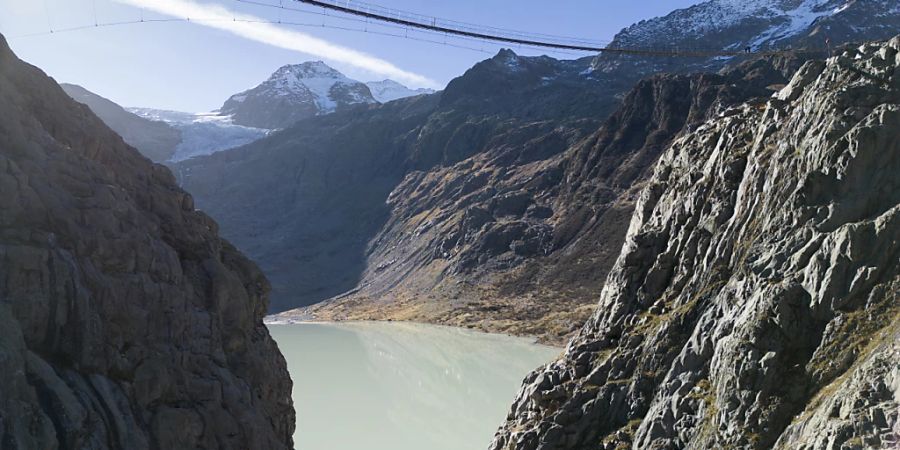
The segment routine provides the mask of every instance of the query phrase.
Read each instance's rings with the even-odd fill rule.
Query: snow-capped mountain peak
[[[383,103],[401,98],[434,92],[428,89],[411,89],[392,80],[364,83],[352,79],[321,61],[312,61],[280,67],[264,82],[252,89],[234,95],[228,99],[220,110],[221,114],[231,116],[235,124],[253,127],[271,129],[283,128],[308,117],[331,113],[341,107],[356,104],[368,104]]]
[[[384,103],[402,98],[426,94],[430,94],[435,92],[434,90],[425,88],[412,89],[393,80],[388,79],[380,81],[372,81],[366,83],[375,99],[380,103]]]
[[[741,50],[749,47],[753,50],[800,48],[825,50],[831,43],[851,42],[870,39],[875,36],[889,37],[895,35],[900,18],[900,11],[897,0],[707,0],[689,7],[673,11],[665,16],[642,21],[626,28],[617,34],[610,46],[622,48],[656,49]],[[607,55],[602,55],[595,60],[594,69],[602,71],[614,70],[621,65],[617,58]],[[647,62],[648,69],[662,68],[661,64]],[[715,66],[715,60],[707,66]]]
[[[304,98],[311,94],[319,109],[319,114],[333,112],[340,104],[374,103],[375,100],[365,85],[348,77],[320,61],[313,61],[300,64],[283,66],[264,84],[270,84],[271,92],[277,96],[293,96]]]
[[[324,78],[345,79],[346,77],[340,72],[321,61],[310,61],[299,64],[285,65],[278,69],[272,76],[272,78]]]
[[[260,95],[277,98],[283,98],[299,102],[314,101],[317,107],[319,114],[333,112],[340,104],[367,103],[374,103],[375,100],[365,85],[344,75],[340,72],[320,61],[291,65],[287,65],[280,68],[266,81],[259,86],[249,91],[237,95],[231,98],[240,103],[245,102],[249,95]]]
[[[709,0],[687,8],[678,10],[664,17],[641,22],[623,30],[618,39],[638,43],[645,43],[665,37],[682,37],[697,36],[737,28],[748,28],[748,31],[755,31],[755,36],[743,42],[736,42],[735,45],[749,44],[757,46],[793,36],[805,30],[819,18],[838,14],[847,9],[854,0]]]
[[[730,27],[750,18],[761,19],[773,19],[782,17],[791,22],[803,23],[807,25],[820,16],[829,14],[835,11],[834,3],[847,3],[847,0],[803,0],[799,1],[773,0],[713,0],[685,10],[694,13],[686,15],[688,20],[682,22],[685,31],[696,32],[703,32]]]
[[[321,61],[315,61],[283,66],[274,72],[265,82],[254,88],[231,97],[221,108],[221,114],[232,116],[235,123],[247,126],[272,129],[281,128],[308,117],[330,113],[340,107],[355,104],[377,103],[367,85],[349,78]]]

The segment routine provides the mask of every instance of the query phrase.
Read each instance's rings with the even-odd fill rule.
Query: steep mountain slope
[[[224,115],[231,115],[235,124],[258,128],[276,129],[288,126],[302,119],[332,112],[341,107],[362,103],[377,103],[367,85],[351,79],[320,61],[284,66],[279,69],[267,80],[253,89],[234,95],[227,100],[220,111]]]
[[[168,169],[149,162],[100,121],[87,107],[72,100],[43,72],[18,60],[0,36],[0,227],[0,431],[0,447],[7,449],[86,449],[291,448],[294,416],[290,398],[291,384],[284,361],[261,321],[266,308],[267,281],[258,268],[216,234],[216,223],[194,209],[191,197],[179,188]]]
[[[181,162],[175,167],[183,186],[195,195],[198,207],[216,217],[222,227],[222,233],[260,264],[273,284],[272,310],[279,311],[325,299],[354,288],[364,263],[363,254],[368,237],[379,229],[386,215],[384,199],[402,177],[404,140],[436,105],[437,97],[422,97],[394,102],[372,112],[355,110],[336,113],[301,121],[294,127],[242,148]]]
[[[122,137],[130,145],[136,148],[145,156],[156,162],[162,162],[168,160],[175,154],[176,148],[183,140],[179,131],[163,122],[150,120],[137,116],[111,101],[89,91],[80,86],[69,84],[60,85],[68,95],[77,101],[86,105],[111,128]]]
[[[504,143],[495,136],[516,136],[524,140],[556,129],[572,143],[596,128],[598,120],[592,117],[594,111],[602,111],[610,101],[605,86],[588,82],[581,74],[590,61],[562,62],[546,58],[524,58],[505,52],[476,66],[441,93],[404,99],[378,106],[364,105],[301,121],[297,125],[244,148],[178,164],[177,170],[186,189],[195,194],[198,206],[220,220],[223,233],[256,259],[273,281],[273,312],[311,304],[355,288],[366,265],[368,241],[379,231],[391,213],[385,201],[407,174],[440,166],[449,166]],[[566,144],[542,150],[545,155],[566,149]],[[541,78],[552,73],[561,80],[551,85]],[[525,98],[537,99],[534,104],[526,105]]]
[[[734,108],[674,142],[664,154],[640,196],[622,252],[601,293],[598,310],[568,346],[562,358],[529,376],[491,449],[698,448],[889,448],[900,443],[900,240],[900,37],[885,45],[865,45],[824,62],[809,61],[775,98]]]
[[[559,342],[584,322],[593,310],[597,293],[621,246],[633,208],[636,190],[669,141],[727,106],[772,93],[766,86],[787,82],[787,76],[800,66],[795,57],[754,60],[720,75],[658,76],[640,82],[605,124],[585,139],[550,124],[530,124],[517,131],[493,135],[494,146],[457,164],[409,174],[390,196],[391,217],[369,246],[367,268],[357,289],[345,296],[299,311],[279,316],[283,319],[311,317],[326,319],[407,319],[542,336],[545,340]]]
[[[385,79],[387,80],[367,82],[366,84],[369,88],[374,98],[380,103],[384,103],[395,100],[408,97],[426,94],[434,94],[434,90],[425,88],[413,89],[407,87],[393,80]]]
[[[766,86],[785,82],[798,65],[794,58],[759,60],[723,75],[663,77],[642,83],[627,100],[625,106],[601,129],[599,119],[615,101],[608,86],[584,76],[590,60],[558,61],[546,57],[524,58],[506,50],[455,79],[442,94],[402,100],[378,107],[361,107],[305,121],[256,144],[211,158],[199,158],[176,166],[184,186],[196,195],[198,206],[220,220],[223,233],[259,262],[274,283],[272,311],[278,312],[352,292],[328,303],[281,317],[411,319],[546,336],[545,340],[560,341],[590,316],[595,292],[613,262],[621,244],[633,203],[631,185],[643,178],[668,140],[718,106],[772,93]]]

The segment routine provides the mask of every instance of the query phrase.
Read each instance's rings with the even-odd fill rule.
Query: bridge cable
[[[537,47],[596,53],[607,53],[646,56],[674,56],[697,57],[737,56],[750,53],[761,55],[779,54],[785,51],[745,51],[725,50],[659,49],[619,48],[604,46],[555,42],[500,34],[443,25],[438,23],[436,18],[432,18],[431,22],[400,17],[399,14],[395,17],[379,12],[374,12],[370,5],[363,8],[353,8],[349,0],[342,5],[320,0],[293,0],[300,3],[387,23],[433,31],[447,35],[463,36],[476,39]]]

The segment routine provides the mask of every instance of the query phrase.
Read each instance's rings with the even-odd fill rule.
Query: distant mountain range
[[[305,118],[331,113],[339,109],[357,104],[370,105],[389,102],[407,97],[435,93],[430,89],[411,89],[393,80],[376,81],[364,83],[353,80],[320,61],[283,66],[261,85],[230,97],[219,111],[208,113],[192,113],[135,107],[125,108],[80,86],[63,83],[62,88],[74,99],[90,107],[106,124],[147,157],[156,162],[171,164],[198,156],[207,155],[245,145],[266,136],[271,130],[283,128]]]
[[[671,47],[739,50],[749,47],[753,50],[781,49],[789,46],[826,48],[826,40],[836,43],[866,40],[875,33],[896,31],[897,15],[900,11],[900,3],[893,0],[710,0],[685,9],[677,10],[663,17],[642,21],[623,30],[615,38],[612,46],[646,48]]]
[[[885,39],[894,35],[900,27],[900,3],[895,0],[709,0],[687,8],[676,10],[664,16],[638,22],[624,29],[616,35],[609,46],[615,48],[742,50],[749,47],[753,51],[798,48],[832,50],[844,43],[859,43],[873,39]],[[616,73],[623,71],[688,71],[717,68],[731,61],[731,58],[656,58],[650,59],[604,54],[595,58],[593,66],[597,72]]]
[[[227,100],[220,110],[221,114],[231,116],[234,123],[251,127],[273,129],[283,128],[305,118],[329,113],[349,105],[382,103],[406,97],[434,92],[426,89],[412,90],[392,80],[364,83],[349,78],[321,61],[315,61],[294,65],[287,65],[280,68],[266,81],[251,89],[234,95]]]
[[[69,84],[61,84],[62,89],[75,100],[87,106],[130,145],[134,147],[146,157],[157,163],[170,164],[197,156],[206,155],[244,145],[266,136],[270,130],[234,125],[229,117],[212,113],[206,114],[199,114],[159,110],[147,108],[125,108],[80,86]]]
[[[71,84],[60,84],[65,93],[78,102],[86,105],[111,128],[115,131],[130,145],[138,149],[145,156],[156,162],[160,162],[168,160],[174,156],[177,148],[182,142],[182,135],[177,129],[162,121],[148,119],[128,111],[119,105],[80,86]]]
[[[172,165],[187,188],[196,195],[198,205],[220,221],[224,233],[261,264],[273,282],[272,310],[276,312],[341,296],[322,306],[300,312],[325,317],[405,317],[415,310],[417,320],[472,324],[494,330],[563,336],[577,328],[587,313],[568,313],[591,304],[624,239],[634,194],[665,143],[709,112],[670,104],[675,99],[653,89],[675,90],[688,95],[713,95],[695,100],[710,110],[770,93],[765,87],[784,83],[801,60],[825,56],[824,52],[773,58],[735,73],[734,69],[755,56],[728,58],[646,58],[606,55],[563,61],[548,57],[523,57],[505,49],[449,83],[444,92],[423,95],[391,81],[363,84],[318,61],[282,67],[259,86],[231,97],[218,112],[238,125],[281,130],[240,149]],[[808,47],[820,50],[861,40],[887,38],[900,26],[900,6],[883,0],[830,1],[712,0],[625,28],[615,37],[612,47],[722,49]],[[692,91],[680,81],[642,83],[630,106],[621,103],[640,79],[661,72],[685,73],[718,71],[731,66],[704,90]],[[541,298],[516,303],[526,285],[550,286]],[[593,135],[608,138],[590,154],[581,141]],[[620,123],[603,125],[606,118],[619,109]],[[527,181],[562,186],[524,188]],[[614,141],[624,158],[607,154]],[[535,325],[531,315],[558,325]],[[737,84],[732,90],[717,87],[728,80]],[[515,305],[511,311],[496,308],[500,305]],[[640,141],[622,142],[627,135]]]
[[[325,116],[308,107],[296,124],[237,151],[184,162],[178,169],[185,187],[196,195],[198,205],[220,221],[223,233],[258,261],[273,282],[272,312],[329,300],[286,317],[355,318],[406,318],[561,339],[582,325],[622,245],[636,194],[665,145],[696,123],[730,105],[772,94],[770,87],[784,84],[805,59],[825,57],[825,36],[833,48],[858,40],[887,38],[900,27],[900,9],[879,0],[839,2],[813,1],[710,1],[625,28],[611,46],[650,48],[762,49],[806,46],[817,51],[759,59],[755,54],[731,58],[654,58],[607,55],[564,61],[544,56],[526,58],[506,49],[455,79],[441,92],[379,106],[366,96],[332,96]],[[320,64],[283,69],[256,91],[271,99],[298,83],[297,93],[310,91],[298,78],[341,80],[335,93],[364,92],[362,84],[350,82]],[[660,72],[685,73],[706,72],[705,78],[638,81]],[[340,107],[340,98],[365,103],[358,108]]]

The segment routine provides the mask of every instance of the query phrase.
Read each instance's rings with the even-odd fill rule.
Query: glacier
[[[205,113],[192,113],[145,108],[127,108],[127,110],[137,115],[151,120],[162,121],[178,129],[182,134],[182,141],[176,148],[175,154],[167,162],[177,162],[200,156],[208,155],[248,144],[269,135],[270,130],[249,127],[233,124],[230,116],[219,114],[215,112]]]

